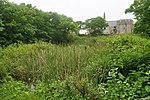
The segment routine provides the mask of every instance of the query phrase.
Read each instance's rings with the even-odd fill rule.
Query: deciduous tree
[[[107,23],[102,17],[95,17],[97,18],[92,18],[85,21],[86,29],[88,30],[90,34],[96,36],[94,35],[99,35],[103,34],[103,31],[105,27],[107,27],[108,24]]]
[[[22,4],[18,5],[14,3],[12,3],[6,0],[0,0],[0,44],[3,45],[8,45],[12,43],[16,43],[20,42],[27,43],[33,43],[36,41],[42,41],[47,42],[51,41],[56,42],[68,42],[70,37],[69,36],[70,33],[77,33],[78,29],[78,25],[70,18],[64,15],[61,15],[57,13],[53,12],[45,12],[34,7],[30,4],[20,3]]]
[[[135,24],[134,31],[136,33],[141,33],[146,34],[150,36],[150,0],[134,0],[133,4],[131,4],[131,6],[127,9],[126,9],[125,13],[133,13],[135,16],[136,17],[137,21]]]

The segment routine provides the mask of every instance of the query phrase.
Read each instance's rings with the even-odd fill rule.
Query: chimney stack
[[[106,16],[104,11],[104,13],[103,17],[106,21]]]

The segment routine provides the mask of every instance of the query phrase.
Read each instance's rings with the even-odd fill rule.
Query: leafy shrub
[[[143,39],[137,36],[134,36],[129,35],[125,36],[122,36],[118,37],[112,41],[109,45],[111,49],[110,51],[112,54],[112,56],[110,60],[111,62],[111,68],[110,72],[109,73],[111,72],[111,75],[107,74],[109,75],[108,79],[109,78],[106,83],[106,88],[108,96],[107,97],[117,98],[124,99],[119,96],[124,96],[122,97],[130,99],[137,98],[144,98],[148,97],[150,93],[149,88],[149,84],[150,77],[149,79],[150,61],[150,41],[146,39]],[[132,93],[130,94],[126,94],[127,93]],[[117,70],[113,70],[114,69],[118,69]],[[112,73],[111,71],[112,69],[113,71]],[[123,94],[119,94],[122,93],[124,93]],[[125,92],[125,95],[122,95],[124,94]]]
[[[126,35],[128,36],[123,36],[119,37],[110,43],[110,45],[112,48],[111,52],[113,53],[112,59],[112,63],[114,67],[119,67],[120,71],[123,75],[127,76],[127,74],[131,71],[129,70],[134,70],[138,71],[142,69],[143,70],[149,70],[144,68],[144,67],[148,66],[150,63],[150,50],[149,52],[150,46],[150,41],[149,41],[146,39],[141,39],[140,37],[136,36]]]
[[[123,35],[121,36],[111,37],[111,41],[106,38],[105,42],[107,42],[107,47],[103,50],[101,49],[102,52],[98,52],[95,56],[91,58],[89,66],[85,72],[87,74],[88,74],[89,81],[92,81],[99,91],[101,91],[101,96],[99,97],[106,99],[135,99],[148,98],[150,92],[149,91],[149,81],[150,61],[150,41],[147,39],[142,38],[138,36],[128,35]]]
[[[2,62],[0,62],[0,81],[1,83],[3,79],[7,76],[7,72],[5,67],[2,65]],[[2,48],[0,46],[0,57],[1,59],[3,54],[2,53]]]
[[[34,94],[30,91],[29,87],[28,87],[23,83],[20,81],[16,81],[10,80],[12,81],[8,81],[0,85],[0,99],[3,100],[24,100],[29,99],[36,100],[40,98],[36,96],[34,96]]]

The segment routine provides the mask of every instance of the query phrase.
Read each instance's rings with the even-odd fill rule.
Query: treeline
[[[103,34],[103,30],[108,26],[107,22],[103,18],[98,16],[98,17],[88,19],[84,22],[80,21],[75,22],[73,19],[64,15],[59,14],[55,12],[45,12],[41,10],[38,9],[30,4],[28,4],[22,3],[18,5],[7,0],[0,0],[0,45],[4,45],[6,46],[13,43],[33,43],[37,41],[51,42],[54,43],[66,43],[74,41],[73,36],[73,34],[78,34],[80,29],[84,29],[88,31],[88,34],[94,36],[101,35]],[[136,16],[135,17],[137,20],[134,27],[134,33],[139,34],[150,36],[150,21],[149,23],[150,17],[150,11],[149,7],[150,5],[150,1],[148,0],[144,1],[140,0],[135,0],[131,6],[124,12],[128,13],[132,13]]]
[[[18,5],[14,3],[12,3],[6,0],[0,0],[0,45],[8,45],[14,43],[22,42],[23,43],[33,43],[36,41],[53,42],[57,43],[64,42],[68,42],[72,40],[68,38],[71,36],[68,34],[73,33],[77,33],[79,29],[78,28],[78,24],[73,21],[73,19],[64,15],[61,15],[57,13],[53,12],[45,12],[34,7],[30,4],[20,3],[22,4]]]
[[[64,15],[59,14],[55,12],[45,12],[41,10],[38,9],[30,4],[21,3],[20,5],[10,2],[7,0],[0,0],[0,45],[9,45],[9,44],[22,42],[23,43],[33,43],[37,41],[51,42],[54,43],[66,43],[74,41],[73,36],[73,34],[78,34],[80,29],[85,29],[89,31],[89,35],[96,36],[94,35],[99,35],[103,34],[103,32],[104,28],[108,25],[105,20],[101,17],[97,17],[88,19],[84,22],[80,21],[75,22],[73,19]]]

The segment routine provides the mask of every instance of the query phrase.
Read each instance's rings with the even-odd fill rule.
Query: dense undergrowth
[[[86,37],[82,37],[77,40],[74,44],[64,45],[57,45],[46,43],[41,42],[32,44],[14,44],[9,46],[5,48],[0,48],[0,77],[1,81],[0,86],[0,99],[5,100],[24,100],[28,99],[37,100],[86,100],[99,100],[103,99],[120,100],[126,99],[130,100],[137,99],[150,100],[150,40],[138,36],[130,35],[122,35],[120,36],[110,36],[92,37],[90,38]],[[30,89],[32,85],[34,85],[34,89]]]

